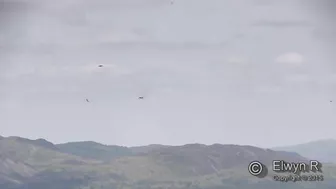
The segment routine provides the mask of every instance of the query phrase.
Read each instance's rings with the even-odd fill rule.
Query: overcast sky
[[[0,135],[42,138],[58,143],[73,141],[93,140],[101,143],[131,146],[157,143],[176,145],[188,143],[229,143],[255,145],[265,147],[293,144],[326,138],[336,138],[336,85],[335,42],[336,32],[325,6],[314,6],[307,1],[291,0],[276,1],[260,0],[241,1],[233,0],[85,0],[33,1],[21,4],[3,4],[0,37]],[[138,100],[138,96],[144,96],[144,100]],[[99,68],[100,63],[105,67]]]

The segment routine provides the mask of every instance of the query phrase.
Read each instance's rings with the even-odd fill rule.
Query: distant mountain
[[[275,150],[288,151],[295,152],[301,155],[310,159],[312,159],[324,162],[336,163],[336,140],[332,139],[327,139],[329,140],[321,140],[297,145],[280,147],[272,148]]]
[[[86,161],[84,158],[61,152],[54,144],[43,139],[32,140],[18,137],[8,137],[0,139],[0,154],[1,156],[10,158],[16,161],[20,161],[30,165],[35,165],[36,168],[48,166],[51,164],[55,165],[60,164],[69,160]]]
[[[246,169],[249,163],[256,160],[262,162],[267,165],[271,165],[272,161],[278,158],[287,161],[305,161],[306,159],[295,153],[289,152],[280,152],[251,146],[229,145],[214,144],[209,146],[201,144],[189,144],[182,146],[173,146],[156,149],[149,152],[148,155],[157,161],[162,162],[172,167],[179,169],[187,175],[194,175],[196,176],[216,173],[219,170],[241,167]]]
[[[148,153],[158,149],[162,149],[170,146],[168,146],[157,144],[153,144],[145,146],[128,147],[124,147],[115,145],[106,145],[99,143],[91,141],[84,141],[80,142],[71,142],[63,144],[57,144],[56,147],[62,152],[79,156],[86,158],[94,159],[98,160],[109,161],[118,158],[126,156],[139,155]]]
[[[30,144],[38,146],[43,147],[54,150],[57,150],[57,147],[52,143],[44,139],[42,139],[32,140],[19,137],[9,137],[6,139],[13,140],[19,142]],[[4,139],[3,136],[2,139]],[[0,139],[1,141],[1,136]]]
[[[18,137],[9,137],[0,139],[0,189],[106,189],[110,188],[119,189],[157,189],[161,188],[182,189],[243,189],[247,188],[256,189],[280,188],[285,189],[299,189],[304,187],[299,184],[286,184],[286,188],[282,183],[272,181],[272,174],[263,179],[256,178],[250,175],[246,168],[251,161],[258,160],[269,166],[274,158],[294,162],[307,160],[303,157],[294,152],[282,152],[250,146],[213,144],[215,145],[191,144],[180,146],[172,146],[154,145],[132,148],[104,145],[94,142],[77,142],[55,145],[43,139],[31,140]],[[318,185],[312,183],[304,184],[305,188],[333,189],[336,184],[335,180],[331,173],[336,169],[331,167],[324,172],[329,180]]]
[[[130,148],[134,154],[138,154],[151,152],[151,151],[164,148],[168,147],[170,146],[167,146],[159,144],[152,144],[150,145],[144,146],[130,147]]]
[[[117,158],[125,156],[129,156],[133,154],[131,149],[124,147],[112,145],[105,145],[98,143],[90,141],[87,141],[83,142],[73,142],[62,144],[60,144],[56,145],[59,150],[65,153],[71,154],[85,158],[107,161]]]
[[[84,165],[89,165],[97,162],[92,162],[81,157],[75,156],[68,154],[60,152],[55,146],[55,145],[43,139],[33,140],[23,138],[19,137],[2,137],[0,140],[0,189],[15,189],[20,186],[26,184],[31,179],[35,180],[36,176],[37,176],[43,172],[44,173],[56,171],[61,172],[73,166]],[[46,178],[48,174],[44,174]]]

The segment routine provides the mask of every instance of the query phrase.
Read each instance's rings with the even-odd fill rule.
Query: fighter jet
[[[144,98],[145,97],[141,96],[137,98],[140,100],[143,100]]]

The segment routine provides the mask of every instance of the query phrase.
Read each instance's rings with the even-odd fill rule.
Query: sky
[[[0,20],[0,136],[19,136],[33,139],[44,138],[55,143],[74,141],[90,141],[127,146],[154,144],[179,145],[189,143],[211,144],[216,143],[253,145],[263,147],[279,146],[302,143],[314,140],[336,138],[336,78],[335,49],[336,29],[332,19],[333,10],[329,0],[319,1],[286,0],[280,1],[256,0],[245,1],[229,0],[74,0],[45,1],[37,0],[3,1]],[[138,96],[145,96],[139,101]]]

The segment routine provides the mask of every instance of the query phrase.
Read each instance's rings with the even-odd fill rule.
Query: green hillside
[[[79,156],[86,158],[107,161],[120,157],[133,155],[132,150],[126,147],[107,145],[105,145],[98,143],[90,141],[87,141],[83,142],[69,142],[71,143],[59,144],[55,146],[61,151],[65,153],[71,154]]]
[[[325,182],[280,183],[272,180],[273,172],[269,168],[269,174],[264,178],[257,178],[250,175],[247,169],[248,163],[256,159],[270,166],[272,159],[282,159],[288,161],[305,161],[306,159],[296,153],[267,150],[251,146],[227,145],[214,144],[216,145],[189,144],[182,146],[166,146],[136,153],[128,148],[115,146],[111,147],[91,142],[73,143],[69,154],[58,147],[61,145],[55,145],[43,140],[36,141],[14,137],[0,139],[0,189],[7,189],[124,189],[231,189],[243,189],[247,188],[258,189],[278,188],[285,189],[316,188],[323,189],[334,189],[336,185],[336,168],[332,165],[324,166]],[[90,157],[90,153],[99,153],[101,149],[103,156],[96,154]],[[87,149],[82,158],[80,154],[82,149]],[[117,151],[109,150],[117,147]],[[119,152],[110,154],[106,152]],[[101,146],[105,146],[102,151]]]

